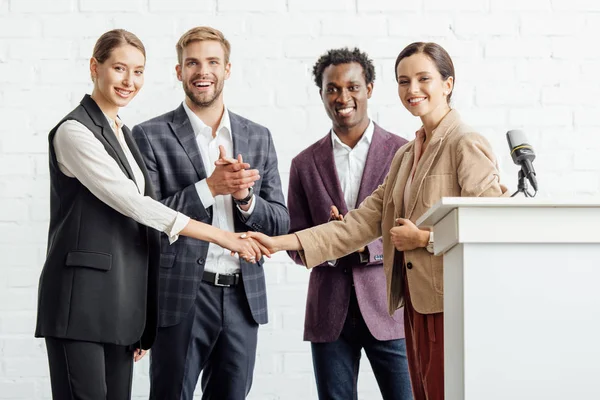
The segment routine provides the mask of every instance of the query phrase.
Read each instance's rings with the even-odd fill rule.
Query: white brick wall
[[[146,85],[138,97],[121,115],[130,126],[177,106],[183,95],[174,73],[176,39],[193,25],[207,24],[222,29],[232,42],[232,76],[226,87],[226,102],[233,110],[268,126],[273,131],[286,193],[290,160],[298,151],[324,135],[330,126],[309,73],[316,57],[331,46],[358,45],[373,57],[377,67],[377,79],[369,113],[385,127],[409,139],[420,123],[408,114],[397,99],[393,67],[398,52],[411,41],[434,40],[445,46],[454,57],[457,70],[455,104],[467,120],[489,138],[501,160],[504,176],[514,189],[516,169],[509,158],[504,133],[509,129],[524,127],[539,156],[536,162],[542,197],[599,197],[600,189],[599,60],[597,49],[600,2],[591,0],[467,0],[460,1],[420,0],[409,1],[385,0],[0,0],[0,399],[35,400],[50,398],[43,341],[32,338],[38,274],[44,259],[48,212],[47,131],[90,90],[87,62],[98,34],[118,26],[138,33],[148,49]],[[266,265],[271,315],[271,323],[260,329],[257,365],[251,399],[316,399],[309,345],[301,340],[308,273],[280,254]],[[380,399],[368,362],[364,357],[359,387],[361,399]],[[143,400],[148,392],[147,359],[135,367],[134,398]]]

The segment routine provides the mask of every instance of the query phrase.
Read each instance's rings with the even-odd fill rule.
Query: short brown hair
[[[416,42],[407,46],[401,51],[396,60],[395,67],[395,72],[396,80],[398,80],[398,75],[397,68],[402,59],[412,56],[413,54],[422,53],[428,56],[432,60],[443,79],[446,80],[450,77],[453,77],[453,84],[456,80],[454,66],[451,58],[445,49],[436,43],[430,42]],[[451,91],[447,97],[448,105],[452,95]]]
[[[130,45],[141,51],[145,59],[146,57],[145,47],[139,38],[134,34],[122,29],[115,29],[105,33],[97,40],[93,50],[93,57],[101,64],[105,62],[109,58],[111,53],[114,49],[124,45]]]
[[[183,49],[192,42],[199,41],[215,41],[220,42],[224,50],[225,62],[228,64],[231,50],[231,46],[228,40],[224,36],[222,32],[214,28],[203,26],[196,27],[189,30],[181,36],[176,46],[178,59],[178,63],[181,64],[182,60]]]

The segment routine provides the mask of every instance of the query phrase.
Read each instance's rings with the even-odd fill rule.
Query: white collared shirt
[[[102,144],[87,127],[75,120],[69,120],[60,125],[53,140],[53,145],[60,171],[69,177],[78,179],[90,192],[107,205],[124,215],[133,219],[137,222],[163,232],[167,234],[171,243],[177,240],[179,232],[189,223],[189,217],[175,211],[150,197],[143,195],[145,188],[145,182],[143,174],[127,145],[121,127],[123,123],[119,120],[115,121],[106,117],[125,155],[134,175],[135,183],[127,177],[118,165],[116,160],[109,155]]]
[[[356,208],[358,195],[370,145],[374,132],[374,124],[371,119],[368,126],[356,145],[352,148],[342,142],[332,128],[331,133],[331,137],[336,168],[341,187],[348,211]]]
[[[224,146],[227,157],[236,158],[233,154],[233,140],[231,128],[231,123],[228,110],[224,106],[224,111],[214,139],[212,133],[212,128],[204,123],[189,107],[184,100],[183,106],[192,126],[201,155],[207,176],[211,175],[215,168],[215,163],[219,157],[219,145]],[[206,181],[206,178],[196,183],[196,189],[200,199],[205,208],[213,207],[212,225],[223,230],[235,232],[232,195],[220,195],[213,197]],[[209,243],[205,266],[206,271],[228,274],[238,273],[240,269],[239,258],[230,256],[230,251],[225,249],[214,243]],[[244,217],[250,216],[256,203],[253,198],[251,205],[248,211],[239,210]]]

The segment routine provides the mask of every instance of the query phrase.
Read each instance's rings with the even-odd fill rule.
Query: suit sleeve
[[[468,133],[458,142],[457,151],[457,175],[462,197],[495,197],[506,196],[508,193],[506,186],[500,183],[500,177],[496,159],[487,140],[482,136],[476,133]]]
[[[311,228],[296,232],[298,238],[304,251],[299,252],[306,266],[310,268],[320,264],[326,260],[340,258],[370,243],[382,235],[381,222],[383,207],[383,199],[389,177],[389,173],[381,185],[355,209],[346,214],[343,221],[333,221]]]
[[[270,132],[267,129],[267,137],[268,137],[266,162],[263,171],[260,171],[262,176],[260,190],[254,197],[255,207],[251,215],[246,218],[235,208],[240,218],[251,230],[258,231],[270,236],[286,234],[289,230],[290,218],[284,199],[281,186],[281,181],[278,169],[278,164],[277,157]]]
[[[195,184],[190,185],[175,193],[165,197],[162,191],[161,179],[159,171],[161,169],[157,163],[153,148],[147,136],[148,132],[140,125],[136,125],[131,132],[139,148],[147,168],[151,180],[156,192],[156,196],[159,201],[170,208],[189,216],[197,220],[210,223],[210,214],[207,208],[205,208],[199,197],[197,189]]]

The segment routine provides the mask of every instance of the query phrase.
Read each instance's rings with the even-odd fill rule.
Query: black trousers
[[[54,338],[45,338],[49,362],[52,396],[53,400],[129,400],[131,396],[133,361],[133,352],[126,346],[78,341]]]
[[[240,400],[245,398],[251,389],[256,353],[258,326],[251,314],[242,283],[234,287],[217,287],[205,282],[201,282],[194,304],[187,315],[181,322],[174,326],[159,328],[156,340],[150,352],[151,357],[150,374],[151,381],[150,400],[192,400],[201,370],[202,400]]]

